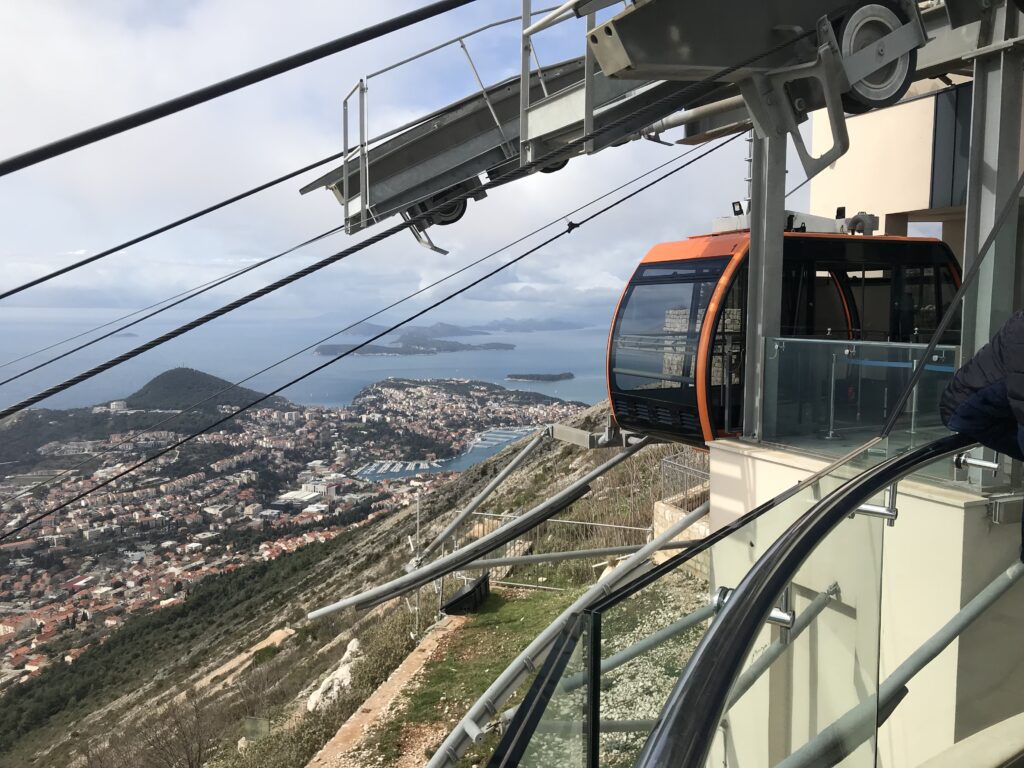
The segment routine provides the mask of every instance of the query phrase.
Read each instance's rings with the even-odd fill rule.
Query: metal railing
[[[694,449],[689,450],[664,458],[661,463],[661,500],[687,512],[692,511],[708,499],[710,475],[710,452]]]
[[[492,22],[445,41],[362,77],[347,94],[342,101],[343,122],[343,171],[342,192],[346,233],[351,234],[355,228],[349,223],[351,211],[351,195],[349,177],[352,166],[358,162],[360,194],[359,228],[366,228],[373,212],[369,184],[369,147],[420,123],[422,119],[405,124],[369,139],[368,102],[369,81],[380,76],[417,61],[429,55],[457,45],[462,49],[474,78],[480,88],[480,92],[503,138],[507,156],[511,158],[517,152],[505,134],[478,70],[465,41],[490,30],[517,22],[522,17],[516,16]],[[359,143],[353,147],[350,143],[350,101],[358,92],[358,125]],[[540,62],[536,52],[532,50],[542,87],[546,91]],[[556,8],[550,7],[534,11],[527,9],[529,17],[552,12]],[[527,84],[529,76],[529,57],[527,57]]]

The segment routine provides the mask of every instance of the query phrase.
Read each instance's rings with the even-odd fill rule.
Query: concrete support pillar
[[[751,232],[748,285],[743,426],[745,438],[759,440],[763,433],[765,403],[774,402],[776,386],[765,375],[765,337],[778,336],[780,329],[780,304],[782,281],[783,236],[785,215],[786,134],[754,138],[752,152],[752,173],[750,218]]]

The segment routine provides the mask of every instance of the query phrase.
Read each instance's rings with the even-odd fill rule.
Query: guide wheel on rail
[[[851,89],[842,95],[843,106],[847,113],[858,114],[897,103],[907,93],[916,71],[917,52],[915,48],[851,85]],[[865,49],[878,46],[883,38],[908,23],[908,16],[898,4],[889,0],[877,0],[857,8],[842,19],[838,26],[837,35],[842,57],[847,59]]]

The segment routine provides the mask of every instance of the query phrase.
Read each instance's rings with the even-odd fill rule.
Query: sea
[[[596,326],[577,330],[538,331],[527,333],[492,332],[487,335],[458,337],[464,343],[504,342],[516,345],[513,351],[466,351],[416,356],[350,356],[326,367],[309,378],[279,394],[298,404],[346,407],[363,387],[390,377],[418,379],[462,378],[486,381],[512,389],[534,391],[591,405],[606,397],[604,374],[607,328]],[[40,403],[38,407],[69,408],[99,404],[126,397],[163,371],[180,366],[195,368],[231,381],[239,381],[325,336],[325,327],[302,323],[248,323],[220,321],[146,353]],[[14,381],[0,385],[0,403],[12,404],[160,334],[165,328],[149,326],[134,337],[111,338]],[[0,342],[0,381],[65,350],[69,344],[11,365],[3,363],[86,329],[66,323],[4,321]],[[310,350],[246,382],[244,386],[267,393],[306,371],[329,361]],[[571,370],[575,379],[552,382],[506,381],[508,373],[557,373]],[[355,343],[364,339],[356,336],[339,336],[330,343]]]

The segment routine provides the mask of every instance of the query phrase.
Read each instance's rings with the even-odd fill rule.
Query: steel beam
[[[580,550],[494,558],[474,561],[464,567],[468,570],[488,569],[498,567],[531,565],[538,564],[560,562],[571,560],[616,557],[633,554],[640,550],[643,545],[633,545]],[[696,545],[699,541],[687,540],[668,543],[660,547],[658,551],[686,549]]]
[[[748,259],[746,353],[744,385],[743,434],[750,439],[759,440],[764,433],[764,402],[776,397],[776,384],[765,377],[765,337],[780,335],[783,239],[785,219],[786,135],[754,137],[753,144],[750,253]]]
[[[512,472],[516,470],[541,443],[547,431],[535,436],[532,441],[520,451],[455,518],[438,536],[419,553],[413,562],[414,567],[419,565],[426,557],[451,537],[461,523],[480,507],[491,494]]]

